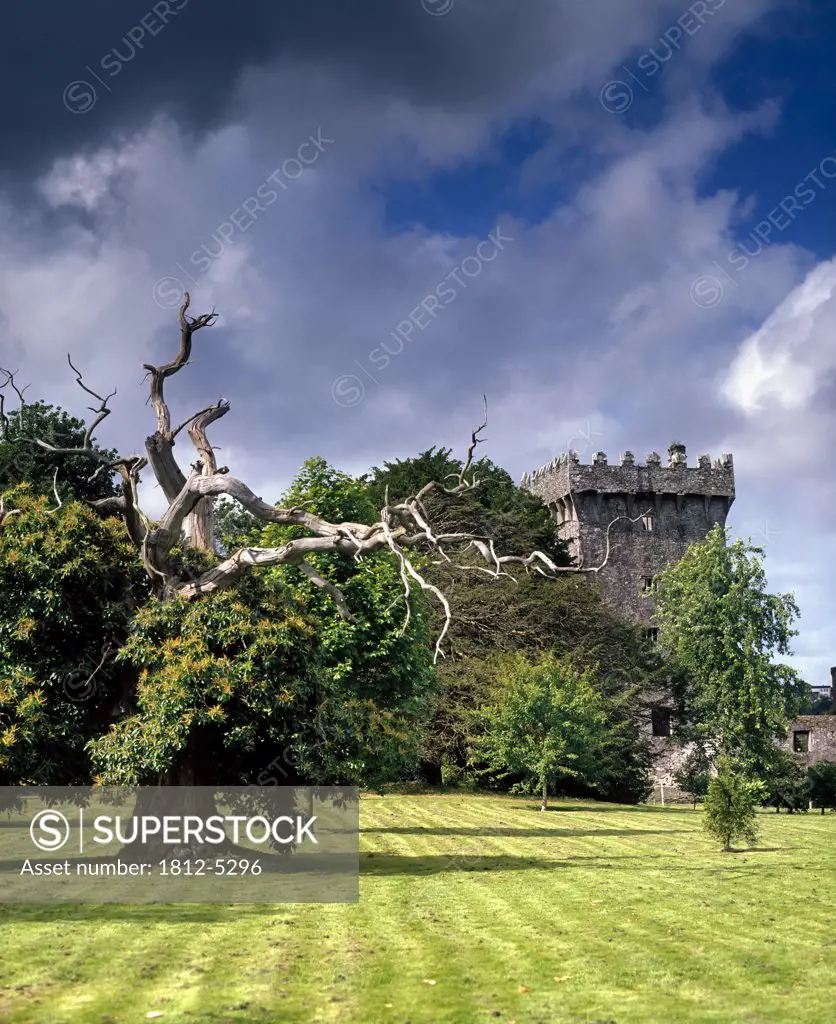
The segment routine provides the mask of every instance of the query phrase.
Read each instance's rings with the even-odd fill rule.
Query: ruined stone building
[[[699,455],[696,466],[688,467],[685,446],[675,442],[669,446],[666,466],[656,452],[647,455],[644,466],[636,463],[632,452],[622,452],[618,465],[610,465],[606,454],[598,451],[590,465],[581,464],[576,452],[567,453],[522,478],[521,485],[540,497],[554,517],[558,536],[566,541],[577,565],[596,566],[604,562],[609,531],[609,557],[598,577],[603,586],[603,597],[622,615],[646,628],[652,640],[657,632],[652,623],[654,603],[650,594],[655,574],[681,559],[691,543],[702,540],[715,524],[725,525],[735,494],[733,455],[725,454],[713,462],[708,455]],[[836,760],[836,716],[806,716],[793,722],[785,746],[802,755],[805,762],[823,759]],[[648,728],[657,756],[654,783],[675,794],[673,775],[689,751],[671,741],[671,714],[662,701],[650,710]],[[833,699],[836,703],[836,669],[833,669]]]

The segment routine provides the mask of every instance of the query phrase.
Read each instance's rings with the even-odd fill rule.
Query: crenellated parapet
[[[663,465],[661,456],[656,452],[647,453],[644,464],[637,463],[632,452],[622,451],[618,464],[610,464],[606,452],[597,452],[589,464],[581,463],[577,452],[571,451],[558,456],[549,463],[523,476],[520,485],[538,495],[547,503],[571,492],[584,492],[640,494],[722,496],[732,500],[734,496],[734,468],[732,454],[725,454],[712,462],[710,455],[699,455],[696,466],[688,466],[685,446],[675,442],[668,449],[667,465]]]

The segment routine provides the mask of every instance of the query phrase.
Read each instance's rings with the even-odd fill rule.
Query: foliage
[[[329,696],[326,731],[333,740],[346,744],[353,735],[356,764],[352,778],[372,784],[386,778],[389,782],[413,771],[418,757],[420,726],[438,681],[432,663],[433,628],[439,628],[426,597],[416,588],[411,588],[409,612],[399,565],[393,553],[382,552],[356,563],[332,553],[309,556],[308,561],[326,578],[340,587],[355,620],[349,624],[335,614],[333,599],[290,565],[268,570],[267,578],[299,595],[317,620],[323,670]],[[279,500],[283,506],[301,505],[330,521],[374,522],[378,515],[365,484],[329,466],[321,457],[307,459],[289,490]],[[257,542],[271,547],[299,534],[299,528],[271,526],[262,529]],[[371,745],[366,758],[360,756],[356,738],[364,734]],[[427,567],[426,560],[412,555],[412,562],[423,572]],[[386,744],[374,747],[372,732]]]
[[[680,562],[659,574],[655,581],[656,612],[661,628],[660,641],[687,681],[681,703],[690,710],[692,728],[719,750],[751,764],[768,755],[776,738],[786,736],[786,722],[796,714],[805,688],[794,669],[773,661],[774,656],[790,654],[790,639],[797,633],[791,627],[799,611],[791,594],[767,594],[761,549],[739,540],[727,545],[725,531],[718,523],[703,542],[692,544]]]
[[[47,497],[35,494],[27,483],[5,493],[6,507],[21,510],[6,519],[0,531],[0,715],[0,784],[64,785],[88,783],[91,771],[84,743],[103,730],[133,684],[129,676],[106,655],[109,645],[114,651],[128,634],[133,606],[147,596],[147,579],[119,520],[101,517],[78,501],[67,501],[55,511]]]
[[[756,844],[759,832],[755,806],[761,792],[759,786],[746,777],[728,757],[722,756],[719,761],[717,775],[710,781],[704,803],[704,827],[710,836],[723,844],[723,851],[730,851],[732,842],[743,840],[750,846]]]
[[[476,715],[482,730],[472,740],[472,759],[477,765],[481,762],[500,777],[519,777],[514,790],[524,792],[541,791],[545,810],[549,791],[566,778],[581,778],[592,785],[601,775],[600,761],[607,719],[603,699],[595,686],[591,670],[580,672],[549,654],[535,661],[516,655],[498,661],[491,700]]]
[[[0,439],[0,491],[27,481],[33,493],[52,495],[57,470],[57,486],[59,495],[64,499],[74,497],[80,500],[91,501],[117,494],[110,472],[102,471],[93,480],[89,479],[96,467],[88,456],[61,455],[52,453],[33,443],[31,439],[37,437],[58,448],[74,448],[83,446],[85,431],[85,424],[60,408],[38,401],[25,406],[23,414],[16,412],[7,415],[6,429]],[[116,457],[116,452],[100,448],[93,442],[93,448],[108,457]]]
[[[650,790],[651,747],[638,728],[637,719],[645,688],[660,685],[664,667],[657,654],[644,644],[639,630],[619,618],[603,601],[597,585],[585,578],[570,574],[553,579],[517,573],[515,583],[506,578],[493,579],[482,574],[455,577],[446,588],[453,612],[448,658],[438,666],[442,689],[435,695],[425,743],[424,769],[427,774],[443,763],[465,767],[469,757],[469,742],[473,729],[472,711],[489,699],[496,654],[524,653],[533,657],[550,652],[581,670],[595,665],[594,683],[605,698],[608,721],[605,763],[609,767],[594,790],[606,798],[626,802],[641,802]],[[566,785],[580,796],[592,791],[578,782]]]
[[[836,763],[830,762],[819,762],[810,766],[808,770],[808,781],[810,798],[814,807],[820,808],[823,815],[826,808],[836,809]]]
[[[698,800],[707,794],[710,781],[710,759],[704,747],[696,745],[685,758],[681,766],[674,774],[674,780],[677,786],[684,792],[689,794],[692,798],[695,809]]]
[[[293,566],[275,566],[191,605],[183,601],[153,602],[137,614],[134,631],[121,656],[141,672],[136,711],[93,746],[96,765],[106,782],[146,781],[159,775],[175,780],[200,779],[200,784],[272,783],[373,784],[407,774],[417,757],[417,724],[434,681],[429,643],[429,616],[421,595],[412,595],[413,611],[406,629],[403,586],[395,559],[384,553],[358,563],[326,552],[309,556],[308,562],[342,590],[355,620],[340,620],[332,598]],[[300,505],[333,521],[369,521],[374,512],[364,486],[317,457],[307,461],[280,503],[284,506]],[[241,542],[275,547],[304,532],[301,527],[258,524],[257,531],[245,525],[238,536]]]
[[[765,786],[765,793],[763,802],[765,806],[774,806],[779,813],[782,806],[790,813],[808,810],[810,798],[810,789],[806,770],[799,759],[791,753],[776,748],[761,777]]]
[[[254,763],[265,764],[295,738],[299,719],[315,700],[317,677],[315,626],[296,603],[255,575],[237,587],[196,602],[153,600],[137,611],[131,634],[117,659],[134,667],[139,677],[134,712],[115,723],[107,735],[90,744],[94,765],[101,782],[115,785],[152,784],[161,779],[175,783],[212,786],[243,782]]]
[[[554,524],[546,507],[539,498],[516,485],[508,473],[486,458],[475,461],[467,475],[480,481],[476,488],[454,496],[432,492],[424,502],[437,533],[467,532],[493,541],[497,550],[505,554],[528,554],[534,550],[541,550],[560,564],[568,564],[565,545],[556,539]],[[455,484],[464,464],[452,457],[450,449],[434,447],[411,459],[385,462],[383,468],[373,467],[365,479],[369,496],[377,511],[385,505],[387,492],[390,505],[416,494],[428,481],[435,480],[450,488]]]

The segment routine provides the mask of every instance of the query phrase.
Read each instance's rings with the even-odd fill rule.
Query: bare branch
[[[117,394],[116,389],[105,397],[98,394],[84,384],[82,374],[73,364],[69,352],[67,358],[69,364],[76,376],[76,381],[81,388],[93,397],[99,400],[100,404],[98,408],[88,407],[97,416],[86,429],[82,448],[87,451],[91,446],[91,438],[96,428],[111,412],[107,405],[108,401]]]
[[[53,479],[53,491],[56,501],[56,507],[53,509],[47,510],[47,514],[52,514],[62,507],[62,502],[57,489],[57,484],[58,470],[56,466]]]
[[[21,389],[15,381],[16,371],[10,371],[0,366],[0,372],[5,375],[6,379],[0,386],[0,437],[7,438],[9,419],[5,412],[5,396],[1,393],[4,388],[11,386],[18,398],[18,429],[22,434],[23,428],[23,419],[25,407],[25,392],[30,385],[26,385]]]
[[[156,413],[157,427],[155,433],[146,438],[146,449],[151,468],[168,501],[173,501],[186,485],[186,477],[173,455],[173,448],[176,435],[187,425],[192,424],[191,434],[200,438],[198,449],[204,462],[206,453],[201,445],[205,438],[201,431],[192,434],[195,422],[208,415],[212,418],[204,422],[204,426],[225,413],[230,406],[222,399],[215,405],[194,414],[172,431],[170,411],[164,396],[164,380],[173,375],[189,362],[192,350],[193,336],[195,332],[214,323],[219,315],[214,312],[193,318],[186,315],[190,304],[190,294],[186,292],[178,315],[181,330],[179,352],[170,362],[158,367],[151,364],[142,364],[150,377],[150,401]],[[209,531],[209,536],[201,538],[211,548],[211,508],[204,506],[204,530],[197,532]],[[214,468],[206,472],[214,472]]]

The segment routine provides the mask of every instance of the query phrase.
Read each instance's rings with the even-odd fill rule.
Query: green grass
[[[541,814],[532,799],[450,795],[364,797],[361,803],[361,903],[354,905],[160,905],[0,906],[0,1019],[6,1024],[110,1024],[143,1020],[157,1010],[161,1024],[299,1022],[347,1024],[469,1024],[473,1022],[572,1024],[822,1024],[836,1019],[836,816],[763,814],[760,846],[746,853],[722,854],[700,830],[701,811],[568,802]]]

